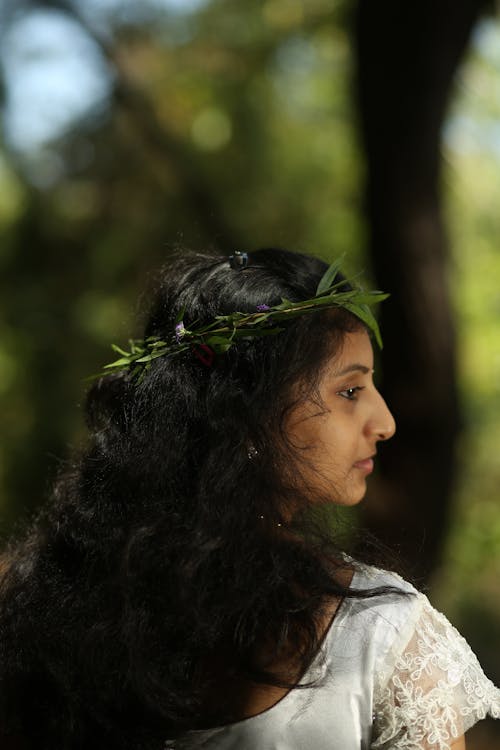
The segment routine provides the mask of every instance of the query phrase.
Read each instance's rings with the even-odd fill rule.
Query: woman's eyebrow
[[[346,374],[353,372],[361,372],[362,374],[366,374],[373,373],[373,369],[358,363],[354,363],[347,366],[339,371],[333,370],[332,374],[336,377],[339,377]]]

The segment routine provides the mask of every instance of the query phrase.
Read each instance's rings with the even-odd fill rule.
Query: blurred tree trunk
[[[440,135],[453,77],[465,49],[471,31],[484,4],[479,0],[422,0],[417,3],[402,3],[395,0],[359,0],[356,21],[357,65],[357,87],[361,131],[367,158],[366,205],[374,270],[378,285],[392,295],[383,307],[382,322],[385,347],[381,359],[384,380],[382,388],[398,422],[398,438],[381,451],[381,478],[371,503],[367,504],[363,523],[392,548],[398,550],[415,575],[426,577],[437,564],[446,529],[455,470],[454,447],[460,424],[455,365],[455,337],[447,283],[447,243],[440,209]]]

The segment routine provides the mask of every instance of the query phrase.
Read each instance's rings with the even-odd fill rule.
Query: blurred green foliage
[[[495,670],[491,677],[500,680],[500,658],[498,648],[500,617],[500,460],[500,255],[498,251],[500,186],[499,174],[500,142],[498,127],[500,112],[500,57],[499,53],[500,29],[498,22],[483,26],[483,43],[475,45],[461,69],[449,118],[445,148],[444,194],[452,249],[450,275],[459,339],[459,371],[464,421],[464,429],[459,448],[459,472],[456,478],[456,503],[443,565],[435,581],[434,598],[473,640],[480,657]]]

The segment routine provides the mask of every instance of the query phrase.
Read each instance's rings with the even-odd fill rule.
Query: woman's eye
[[[356,387],[352,387],[338,392],[337,395],[349,400],[353,401],[357,399],[357,393],[363,390],[363,387],[358,386]]]

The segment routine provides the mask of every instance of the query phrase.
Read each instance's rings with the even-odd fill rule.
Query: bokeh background
[[[397,415],[400,436],[382,455],[380,469],[360,520],[400,554],[411,572],[428,587],[432,601],[447,613],[471,642],[490,676],[500,684],[500,209],[500,19],[494,5],[473,0],[406,3],[382,0],[50,0],[0,0],[0,437],[0,509],[3,540],[46,500],[55,472],[85,434],[80,406],[86,389],[84,378],[110,359],[109,344],[136,334],[136,300],[153,272],[177,245],[224,251],[276,244],[331,259],[345,252],[347,269],[364,269],[371,281],[392,294],[382,314],[386,345],[378,366],[381,387]],[[484,723],[469,740],[473,750],[500,748],[498,729]]]

